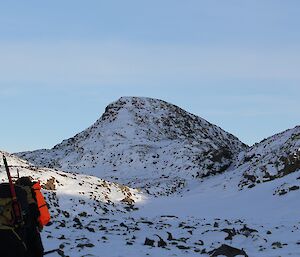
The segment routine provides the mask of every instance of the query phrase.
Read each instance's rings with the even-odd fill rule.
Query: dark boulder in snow
[[[229,257],[242,256],[249,257],[243,249],[241,250],[225,244],[223,244],[218,248],[209,252],[210,256],[211,257],[224,256]]]

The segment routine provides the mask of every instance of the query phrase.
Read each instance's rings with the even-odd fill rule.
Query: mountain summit
[[[174,105],[158,99],[134,97],[123,97],[107,106],[102,116],[91,126],[82,132],[50,149],[19,153],[18,156],[40,166],[80,172],[122,182],[130,185],[147,189],[151,194],[159,185],[163,186],[165,195],[171,193],[179,188],[184,186],[188,179],[200,178],[225,171],[233,162],[239,153],[247,147],[234,136],[226,132],[220,128],[199,117],[189,113]]]

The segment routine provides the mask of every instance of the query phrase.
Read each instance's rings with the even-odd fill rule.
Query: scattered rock
[[[156,235],[159,239],[158,243],[158,247],[163,247],[167,246],[167,244],[160,236],[156,234],[155,237]]]
[[[144,244],[145,245],[151,246],[154,247],[155,240],[152,240],[146,237]]]
[[[87,217],[87,213],[86,212],[82,212],[78,214],[78,216],[83,217]]]
[[[183,250],[187,250],[191,248],[190,247],[181,245],[180,245],[175,246],[179,249]]]
[[[244,226],[240,231],[240,233],[246,236],[246,237],[253,233],[257,233],[258,231],[254,229],[248,228],[245,224]]]
[[[204,244],[205,243],[201,240],[197,240],[199,241],[195,242],[195,245],[198,245],[203,246]]]
[[[168,236],[167,240],[171,241],[174,240],[174,239],[171,233],[169,232],[167,232]]]
[[[55,178],[53,177],[49,179],[48,179],[46,183],[46,184],[43,185],[43,189],[50,190],[54,190],[56,189],[55,182]]]
[[[289,191],[292,191],[299,190],[300,188],[299,186],[293,186],[289,188]]]
[[[287,245],[285,244],[281,244],[283,243],[276,241],[278,242],[273,242],[272,244],[272,248],[275,249],[279,248],[283,248],[284,245]]]
[[[214,257],[222,255],[228,257],[234,257],[239,255],[243,256],[248,257],[248,256],[244,250],[243,249],[241,250],[228,245],[223,244],[218,248],[216,249],[209,252],[208,252],[210,255],[210,257]]]
[[[77,247],[79,248],[90,247],[88,248],[94,247],[94,244],[90,243],[85,243],[87,244],[78,244]]]
[[[233,228],[234,229],[229,229],[225,228],[225,229],[220,230],[228,234],[228,236],[224,239],[227,240],[232,240],[235,235],[237,235],[237,233],[235,229]]]

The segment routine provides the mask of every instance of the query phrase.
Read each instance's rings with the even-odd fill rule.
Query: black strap
[[[47,206],[47,203],[44,204],[40,206],[37,207],[39,208],[43,208],[41,207]]]

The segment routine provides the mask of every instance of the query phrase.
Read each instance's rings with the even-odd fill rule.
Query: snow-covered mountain
[[[238,171],[243,175],[240,183],[240,187],[244,187],[247,186],[251,188],[260,183],[267,182],[283,177],[300,169],[300,126],[296,127],[270,137],[254,145],[247,151],[240,154],[236,167]],[[282,188],[278,193],[284,193],[290,190],[289,188]],[[289,187],[295,189],[298,187]]]
[[[107,107],[101,118],[93,125],[84,131],[48,150],[41,150],[17,154],[29,160],[28,162],[6,153],[12,172],[20,171],[21,175],[28,175],[41,180],[52,216],[52,223],[42,232],[45,249],[60,247],[61,251],[60,256],[78,257],[83,256],[109,257],[172,256],[253,256],[257,257],[300,256],[300,207],[299,203],[300,183],[300,126],[270,137],[249,148],[233,136],[214,125],[175,106],[159,100],[144,98],[122,98]],[[5,180],[5,172],[1,164],[0,179]],[[144,187],[150,194],[143,193],[135,187]],[[180,194],[173,194],[179,187],[184,187]],[[73,171],[96,175],[97,176],[81,175]],[[103,180],[103,176],[109,180],[119,181],[125,184]],[[163,194],[169,197],[156,197]]]
[[[115,181],[119,181],[128,185],[145,189],[148,193],[168,195],[186,186],[188,179],[205,177],[214,174],[222,173],[235,161],[238,153],[248,148],[235,137],[216,126],[201,118],[189,113],[174,105],[158,99],[132,97],[123,97],[107,106],[103,115],[89,128],[69,139],[65,140],[51,149],[46,149],[29,152],[17,153],[19,157],[23,158],[38,166],[74,171],[97,176]]]

